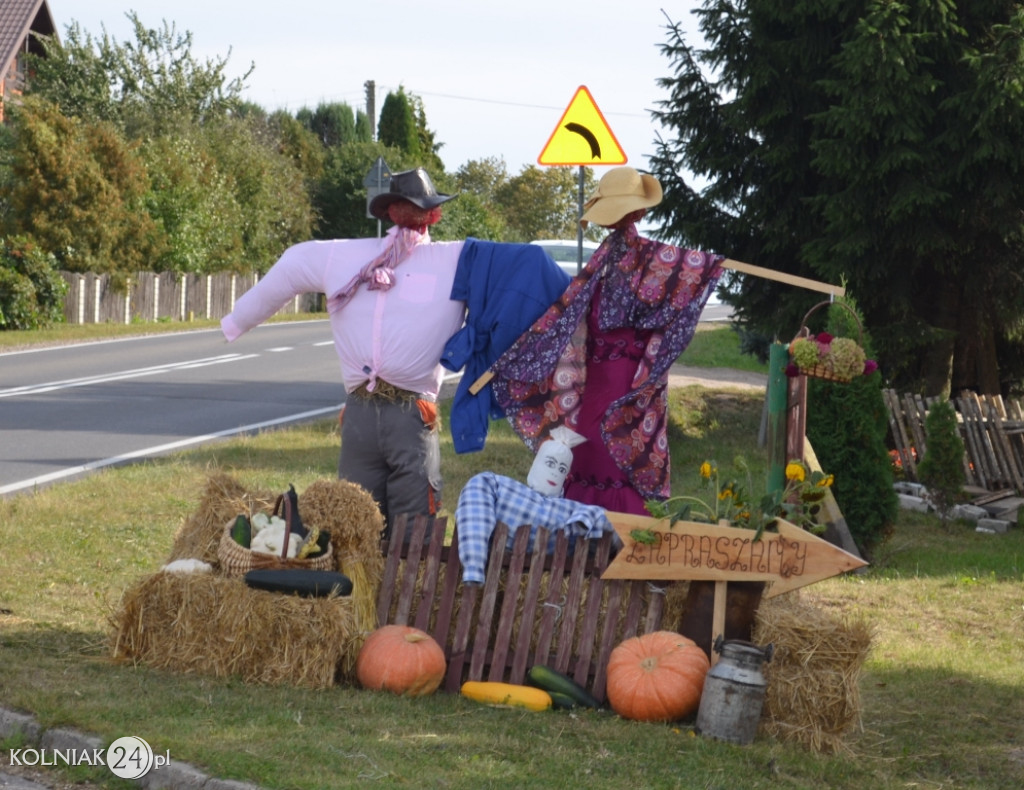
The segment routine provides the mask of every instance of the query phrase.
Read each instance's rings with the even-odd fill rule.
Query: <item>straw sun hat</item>
[[[613,225],[626,215],[636,210],[654,206],[661,202],[663,195],[661,185],[653,176],[642,174],[630,167],[617,167],[608,171],[600,180],[597,191],[584,205],[585,211],[580,220],[581,227],[586,228],[590,221],[603,226]]]

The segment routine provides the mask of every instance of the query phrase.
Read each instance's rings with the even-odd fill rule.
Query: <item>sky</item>
[[[671,75],[672,63],[661,53],[670,20],[683,26],[688,43],[701,44],[693,11],[701,0],[552,0],[393,2],[314,0],[296,4],[201,0],[47,0],[60,37],[73,22],[96,38],[106,33],[121,43],[136,40],[126,14],[134,10],[147,28],[172,22],[179,33],[192,32],[192,54],[202,60],[228,57],[227,77],[239,77],[252,64],[256,65],[242,97],[269,110],[314,108],[322,102],[341,102],[366,110],[366,81],[375,81],[378,114],[388,92],[400,88],[420,97],[446,169],[451,173],[467,161],[501,156],[512,176],[537,160],[581,86],[585,86],[630,165],[645,171],[654,152],[657,127],[649,114],[668,94],[655,81]],[[594,167],[598,179],[610,165]]]

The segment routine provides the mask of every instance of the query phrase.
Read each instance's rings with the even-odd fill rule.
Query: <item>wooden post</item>
[[[788,379],[787,407],[786,455],[785,462],[795,459],[806,461],[804,453],[804,444],[806,432],[807,404],[807,377],[802,375]]]
[[[711,643],[712,647],[709,658],[712,667],[719,661],[719,656],[713,648],[718,635],[724,636],[728,593],[727,588],[728,582],[723,580],[715,581],[713,608]]]
[[[785,369],[788,362],[788,348],[780,343],[773,343],[770,348],[769,369],[767,388],[768,418],[767,432],[769,465],[767,487],[768,492],[780,491],[784,488],[785,478],[787,427],[787,401],[788,387]]]

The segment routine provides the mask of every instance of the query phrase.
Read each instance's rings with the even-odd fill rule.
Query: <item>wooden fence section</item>
[[[70,324],[111,322],[128,324],[137,321],[188,321],[199,318],[218,319],[231,312],[237,299],[257,282],[258,275],[238,275],[223,273],[214,275],[138,273],[127,281],[126,288],[115,288],[110,275],[84,274],[60,272],[68,287],[64,308],[65,321]],[[322,309],[323,299],[321,294],[310,293],[295,297],[280,312],[286,313],[314,312]]]
[[[492,535],[484,584],[462,586],[456,529],[449,547],[443,545],[447,520],[416,516],[410,525],[403,517],[397,519],[391,539],[382,546],[387,558],[378,600],[378,623],[411,625],[431,634],[444,650],[449,665],[444,690],[456,693],[465,680],[490,680],[522,684],[531,665],[544,664],[576,679],[600,701],[605,701],[606,671],[611,649],[625,638],[660,629],[666,589],[643,581],[603,581],[600,577],[610,561],[612,534],[596,540],[578,539],[570,543],[565,533],[557,533],[553,552],[527,552],[530,529],[517,529],[511,547],[507,546],[508,527],[499,523]],[[535,545],[546,548],[550,534],[546,529],[537,529]]]
[[[957,413],[959,432],[965,446],[964,467],[967,485],[993,491],[1009,489],[1024,493],[1024,413],[1018,401],[1005,401],[999,396],[987,396],[965,391],[959,397],[949,400]],[[926,451],[925,421],[929,410],[937,399],[910,394],[898,395],[894,390],[882,390],[889,411],[890,441],[908,479],[918,481],[917,466]]]

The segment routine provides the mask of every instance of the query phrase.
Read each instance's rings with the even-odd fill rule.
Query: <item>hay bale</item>
[[[774,656],[764,669],[767,685],[761,728],[765,733],[782,740],[800,743],[817,752],[836,753],[846,750],[844,738],[860,721],[861,703],[858,683],[861,669],[870,649],[872,637],[870,628],[864,621],[835,617],[795,592],[762,601],[758,611],[753,640],[760,645],[774,644]]]
[[[208,478],[206,487],[197,508],[185,521],[175,534],[168,562],[180,559],[199,559],[216,566],[218,562],[217,549],[226,524],[240,514],[250,515],[258,511],[271,512],[276,497],[268,493],[253,493],[248,491],[237,481],[225,473],[216,473]]]
[[[114,633],[111,649],[114,660],[143,663],[156,668],[179,672],[241,677],[245,682],[326,688],[341,680],[351,682],[354,677],[354,660],[365,637],[356,626],[354,608],[350,599],[334,596],[323,598],[302,598],[251,589],[240,580],[209,573],[178,574],[161,572],[143,579],[127,589],[111,621]]]
[[[376,503],[366,490],[345,480],[316,480],[299,496],[299,509],[304,521],[329,531],[339,570],[353,581],[352,597],[360,630],[369,633],[377,626],[377,599],[385,562],[380,546],[381,533],[384,528],[383,517]]]
[[[376,628],[376,601],[384,565],[379,543],[384,521],[375,502],[365,490],[348,482],[332,480],[315,481],[299,499],[299,512],[305,524],[329,531],[337,568],[354,582],[352,596],[309,599],[255,590],[221,572],[217,549],[226,525],[239,514],[272,513],[277,494],[250,491],[224,472],[210,476],[196,511],[188,517],[176,534],[168,561],[195,558],[213,565],[213,574],[176,574],[160,572],[139,581],[126,591],[110,620],[113,631],[110,639],[112,657],[176,671],[204,673],[218,676],[237,675],[247,682],[284,683],[321,688],[341,680],[353,680],[354,662],[364,638]]]

